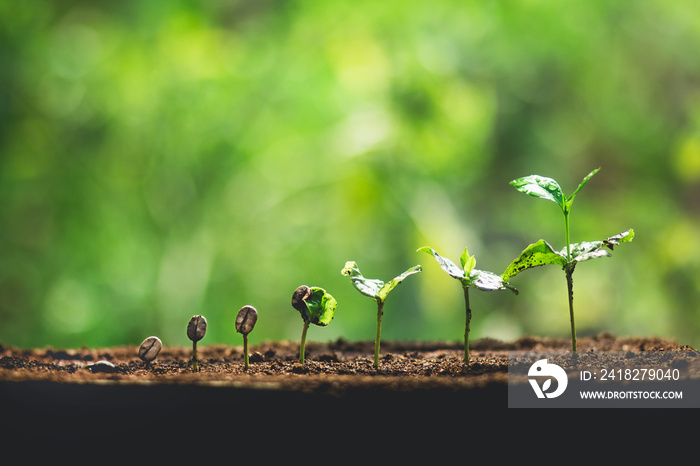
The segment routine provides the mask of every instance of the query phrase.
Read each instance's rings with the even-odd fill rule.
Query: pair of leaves
[[[337,307],[337,302],[333,296],[320,287],[304,287],[299,288],[298,290],[304,289],[306,293],[304,296],[300,296],[298,301],[293,300],[293,305],[301,314],[302,318],[305,322],[309,322],[319,326],[327,326],[333,318]]]
[[[605,248],[612,250],[618,244],[632,241],[634,237],[634,230],[631,229],[624,232],[601,241],[576,243],[570,245],[571,253],[571,259],[567,262],[567,252],[566,248],[560,251],[555,251],[546,241],[542,240],[528,246],[508,267],[502,275],[502,279],[506,281],[520,272],[530,268],[550,264],[559,265],[563,267],[583,261],[600,257],[612,256]]]
[[[462,266],[461,268],[449,259],[441,256],[433,249],[427,246],[418,249],[417,252],[425,252],[432,255],[436,260],[442,269],[452,277],[460,281],[463,287],[473,286],[484,291],[491,291],[509,289],[517,294],[518,290],[513,287],[503,280],[502,277],[493,273],[476,269],[476,260],[474,256],[470,256],[466,247],[460,258]]]
[[[556,180],[538,175],[531,175],[513,180],[510,184],[514,186],[519,191],[534,197],[549,200],[558,204],[564,213],[568,213],[576,195],[585,185],[601,168],[597,168],[589,173],[570,196],[565,196],[560,186]]]
[[[379,302],[384,302],[388,294],[407,277],[411,275],[422,271],[421,265],[417,265],[408,269],[408,270],[386,283],[381,280],[365,278],[361,273],[355,261],[347,261],[343,269],[341,270],[341,274],[350,277],[353,285],[361,294],[373,298]]]

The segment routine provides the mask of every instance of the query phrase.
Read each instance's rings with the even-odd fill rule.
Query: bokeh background
[[[309,329],[308,340],[374,339],[376,306],[339,273],[347,260],[355,260],[366,277],[388,280],[418,263],[424,272],[408,278],[386,301],[382,339],[461,341],[465,325],[462,287],[417,247],[428,245],[457,262],[465,246],[477,259],[477,268],[501,273],[523,248],[542,237],[558,248],[564,247],[563,215],[555,204],[523,195],[507,183],[517,177],[536,174],[557,178],[567,195],[592,168],[602,168],[577,197],[571,217],[572,241],[598,240],[634,227],[635,241],[615,249],[612,257],[581,263],[574,274],[578,336],[607,331],[619,335],[662,336],[700,347],[699,281],[700,134],[700,6],[694,1],[391,1],[93,1],[0,1],[0,343],[23,347],[139,344],[147,335],[159,335],[166,345],[189,345],[184,329],[193,314],[205,315],[210,325],[203,343],[243,344],[234,327],[235,314],[245,304],[255,305],[261,315],[249,341],[299,340],[303,321],[290,304],[292,292],[300,284],[325,287],[340,303],[331,325]],[[472,339],[488,337],[507,340],[530,334],[569,338],[565,275],[555,266],[523,272],[511,281],[521,293],[472,291]]]

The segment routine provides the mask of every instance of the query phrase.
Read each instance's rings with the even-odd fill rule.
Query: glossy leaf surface
[[[309,321],[314,324],[320,326],[327,326],[333,318],[337,307],[337,302],[333,296],[326,292],[323,288],[317,287],[310,287],[311,293],[309,297],[305,301],[309,314]]]
[[[570,245],[571,251],[571,261],[567,263],[567,249],[565,248],[560,251],[555,251],[545,240],[540,240],[536,243],[529,245],[521,254],[518,258],[511,263],[502,275],[502,279],[506,281],[520,272],[527,269],[548,264],[555,264],[563,267],[570,263],[575,263],[600,257],[612,256],[605,248],[612,250],[618,244],[632,241],[634,237],[634,230],[630,229],[622,233],[610,237],[602,241],[574,243]]]
[[[506,281],[520,272],[530,268],[550,264],[556,264],[562,266],[566,265],[566,250],[563,255],[556,251],[544,240],[540,240],[528,246],[507,268],[502,275],[502,279]]]
[[[516,179],[510,182],[517,190],[531,196],[552,201],[559,205],[564,210],[565,197],[560,186],[556,180],[538,175],[531,175]]]
[[[508,289],[517,294],[518,290],[504,282],[500,276],[490,272],[479,270],[474,268],[476,261],[474,256],[469,256],[466,248],[460,258],[464,268],[460,269],[449,259],[442,257],[433,249],[429,247],[423,247],[418,249],[419,252],[425,252],[432,255],[436,260],[442,269],[452,277],[461,281],[463,287],[473,286],[484,291],[492,291]]]
[[[355,288],[362,294],[373,298],[379,301],[384,301],[389,293],[408,276],[422,271],[421,266],[417,265],[409,269],[400,275],[385,283],[381,280],[375,279],[369,279],[363,276],[355,261],[347,261],[345,267],[341,270],[341,274],[350,277]]]
[[[614,246],[624,242],[631,242],[634,237],[634,230],[631,229],[624,232],[601,241],[576,243],[571,245],[571,260],[575,262],[579,262],[599,257],[612,256],[605,248],[613,250]],[[566,250],[562,250],[559,254],[566,254]]]

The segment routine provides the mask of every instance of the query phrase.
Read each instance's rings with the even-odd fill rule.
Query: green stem
[[[305,321],[304,323],[300,344],[300,362],[303,366],[305,363],[305,343],[307,331],[310,323],[310,321]]]
[[[247,333],[246,335],[245,333],[243,337],[244,339],[244,370],[248,370],[249,366],[248,344],[248,342]]]
[[[466,318],[464,340],[464,362],[468,365],[470,361],[469,344],[469,338],[470,328],[471,314],[472,314],[469,301],[469,294],[468,287],[464,287],[464,292],[466,311]]]
[[[383,309],[384,301],[382,300],[377,300],[378,309],[377,318],[377,324],[375,341],[375,345],[374,362],[373,364],[376,369],[379,364],[380,341],[381,335],[381,321],[383,313]]]
[[[573,298],[573,276],[574,268],[575,264],[565,267],[565,271],[567,282],[569,304],[570,318],[571,327],[572,349],[573,353],[577,351],[577,345],[575,325],[574,319]]]
[[[567,253],[567,258],[566,256],[567,264],[571,262],[570,236],[569,229],[569,216],[570,212],[567,210],[564,211],[565,221],[565,237]]]
[[[199,371],[198,361],[197,348],[197,342],[193,340],[193,367],[194,371]]]

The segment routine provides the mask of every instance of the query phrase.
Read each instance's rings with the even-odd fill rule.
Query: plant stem
[[[305,343],[307,331],[309,327],[310,321],[305,321],[304,323],[300,344],[300,362],[303,366],[305,363]]]
[[[383,309],[384,301],[382,300],[377,300],[378,311],[377,316],[377,324],[375,342],[374,364],[373,362],[374,368],[378,368],[379,362],[380,343],[381,333],[381,321],[383,313]]]
[[[243,334],[244,342],[244,370],[248,370],[249,365],[248,344],[248,339],[247,334]]]
[[[564,268],[565,272],[567,281],[568,294],[570,317],[571,329],[572,347],[572,351],[575,352],[577,351],[577,345],[575,325],[574,320],[573,297],[573,275],[575,263],[568,265]]]
[[[193,340],[193,370],[195,371],[199,371],[198,361],[197,348],[197,342]]]
[[[570,212],[567,210],[564,211],[565,221],[565,237],[567,253],[567,258],[566,256],[567,264],[571,262],[570,236],[569,227],[569,216]]]
[[[470,328],[471,314],[472,314],[469,301],[469,291],[467,286],[463,287],[464,291],[465,304],[466,310],[466,318],[464,340],[464,362],[468,365],[470,361],[469,344],[469,338]]]

